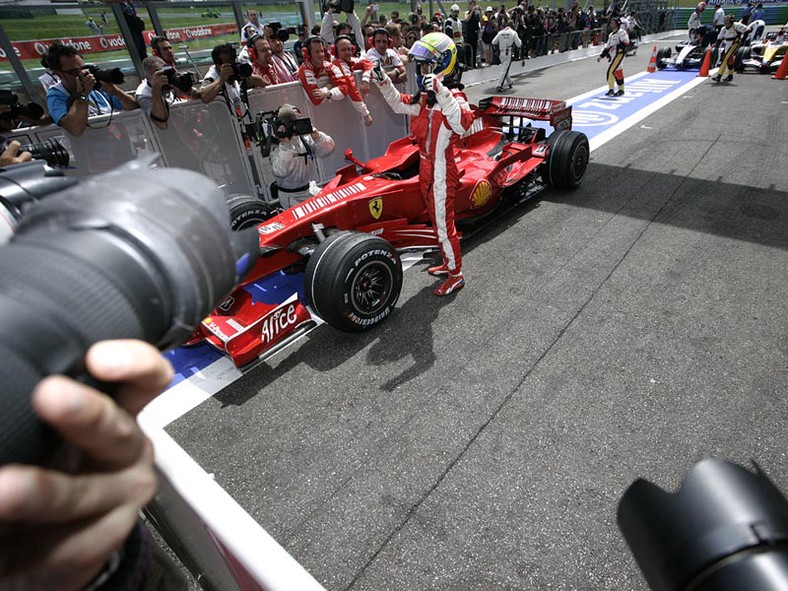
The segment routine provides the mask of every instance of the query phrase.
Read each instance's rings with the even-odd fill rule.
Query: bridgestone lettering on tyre
[[[589,142],[585,134],[574,131],[556,131],[547,138],[546,142],[550,147],[547,157],[547,161],[542,165],[542,178],[550,186],[563,189],[573,189],[581,183],[586,171],[590,154]]]
[[[402,264],[392,245],[380,238],[357,232],[342,232],[331,236],[319,245],[310,258],[305,271],[305,290],[307,302],[318,315],[334,327],[349,332],[359,332],[371,329],[389,316],[397,301],[402,287]]]

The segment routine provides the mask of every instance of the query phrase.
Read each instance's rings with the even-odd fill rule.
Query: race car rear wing
[[[572,107],[566,105],[566,101],[558,100],[499,96],[491,96],[480,100],[478,104],[483,114],[498,117],[521,117],[536,120],[548,121],[555,130],[569,130],[572,126]]]

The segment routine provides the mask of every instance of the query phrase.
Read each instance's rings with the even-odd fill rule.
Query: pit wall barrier
[[[243,136],[246,125],[252,123],[259,112],[276,110],[285,102],[296,106],[304,117],[309,117],[316,128],[329,134],[335,140],[335,150],[328,156],[316,159],[320,185],[332,179],[337,169],[347,164],[343,154],[348,147],[362,161],[383,155],[390,143],[408,134],[407,117],[393,113],[376,88],[371,89],[365,101],[374,119],[373,125],[367,127],[348,99],[315,106],[308,99],[299,82],[294,82],[263,89],[255,89],[248,92],[248,115],[239,120],[222,96],[207,105],[198,100],[181,101],[171,105],[167,130],[157,129],[142,110],[124,111],[90,118],[88,128],[79,136],[72,136],[56,125],[19,129],[5,135],[9,139],[16,139],[23,144],[57,139],[69,150],[71,164],[64,174],[83,179],[112,169],[129,161],[160,154],[158,166],[183,168],[204,174],[216,182],[228,196],[241,194],[256,196],[271,203],[270,185],[274,180],[269,158],[264,158],[253,142],[248,149]]]

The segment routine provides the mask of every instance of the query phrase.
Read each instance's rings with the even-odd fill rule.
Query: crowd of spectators
[[[210,102],[222,94],[237,112],[245,89],[267,87],[300,80],[313,103],[318,92],[339,101],[348,96],[366,124],[371,124],[371,117],[362,100],[370,85],[368,76],[356,87],[354,71],[366,72],[379,63],[393,82],[401,83],[407,80],[405,65],[408,52],[415,42],[430,32],[444,32],[452,38],[457,46],[459,62],[469,69],[501,64],[501,48],[495,37],[509,26],[521,43],[507,45],[507,58],[523,60],[604,42],[607,18],[618,17],[618,13],[598,14],[592,5],[582,11],[576,2],[567,10],[536,7],[523,0],[508,10],[505,4],[482,7],[474,0],[469,0],[468,9],[462,11],[457,3],[450,6],[449,14],[425,14],[420,3],[410,13],[393,10],[387,15],[382,13],[379,5],[370,0],[359,17],[354,9],[331,0],[323,8],[323,18],[310,32],[303,24],[290,32],[278,22],[262,22],[256,9],[247,10],[239,38],[240,48],[223,43],[212,50],[213,65],[202,81],[187,91],[172,87],[170,75],[179,73],[171,42],[166,37],[153,37],[150,46],[153,55],[143,61],[144,76],[135,92],[126,92],[117,84],[98,82],[90,71],[84,69],[84,61],[78,51],[56,42],[49,54],[47,103],[51,117],[42,118],[41,123],[53,120],[75,136],[81,134],[88,125],[88,116],[141,107],[159,129],[166,129],[169,107],[176,101],[195,99]],[[331,75],[310,76],[311,47],[317,48]],[[640,28],[633,13],[623,17],[620,23],[632,33]],[[131,21],[137,18],[133,2],[120,0]],[[238,75],[235,62],[248,64],[252,67]],[[285,47],[294,32],[296,39],[289,52]],[[87,26],[98,28],[91,20]]]

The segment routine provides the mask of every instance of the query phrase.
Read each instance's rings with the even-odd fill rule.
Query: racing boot
[[[449,275],[447,279],[437,288],[433,291],[436,296],[446,296],[454,292],[458,291],[464,287],[465,282],[462,273],[455,275]]]
[[[724,78],[723,79],[724,82],[730,82],[733,80],[733,76],[731,73]]]
[[[712,77],[712,79],[715,82],[720,82],[721,78],[719,74],[716,75]]]
[[[439,276],[448,275],[449,271],[446,263],[441,263],[441,264],[434,266],[428,268],[427,270],[428,274],[435,276]]]
[[[614,96],[615,92],[613,89],[611,89],[607,92],[606,92],[604,96]]]
[[[622,96],[625,94],[623,89],[619,89],[619,90],[615,92],[614,96]]]

